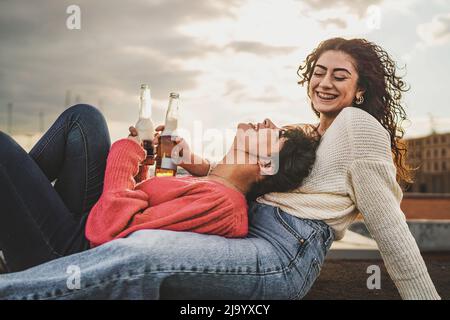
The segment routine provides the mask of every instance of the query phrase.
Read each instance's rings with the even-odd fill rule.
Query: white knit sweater
[[[400,204],[403,194],[396,180],[396,170],[391,153],[389,134],[374,117],[359,108],[349,107],[341,111],[322,137],[317,153],[317,157],[311,173],[300,188],[290,193],[270,193],[259,198],[258,202],[276,206],[288,213],[302,218],[322,220],[334,229],[336,239],[341,239],[349,225],[353,222],[359,210],[369,231],[377,243],[388,271],[403,299],[439,299],[417,245],[408,228],[405,217],[400,208]]]

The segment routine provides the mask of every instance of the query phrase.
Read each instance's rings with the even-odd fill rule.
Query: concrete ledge
[[[359,221],[352,224],[342,240],[334,242],[326,258],[329,260],[378,260],[382,259],[376,242],[372,239],[364,223]],[[433,252],[450,252],[450,221],[446,220],[415,220],[407,222],[412,234],[416,241],[422,253]]]
[[[417,243],[421,252],[433,252],[450,251],[450,220],[409,220],[407,223],[411,232]],[[363,221],[357,221],[350,226],[349,231],[352,231],[367,238],[372,239]]]
[[[382,300],[400,299],[399,293],[386,270],[382,260],[344,260],[334,259],[325,261],[319,277],[305,298],[307,300],[327,300],[331,299],[348,300]],[[450,271],[450,252],[444,253],[426,253],[423,255],[427,268],[436,288],[442,299],[450,299],[450,283],[449,279]],[[380,267],[381,275],[381,289],[368,289],[367,284],[367,279],[371,275],[367,273],[367,268],[372,265],[376,265]]]
[[[379,250],[351,249],[331,249],[326,256],[326,260],[378,260],[382,259]]]
[[[330,250],[326,257],[327,260],[342,259],[354,260],[357,259],[381,259],[377,244],[374,240],[366,236],[357,233],[353,231],[348,230],[345,235],[343,239],[339,241],[335,241],[332,245]]]

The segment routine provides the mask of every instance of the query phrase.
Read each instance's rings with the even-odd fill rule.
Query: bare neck
[[[330,115],[322,113],[321,115],[320,113],[320,121],[318,129],[319,134],[322,136],[331,125],[335,119],[337,115]]]
[[[253,183],[256,182],[257,176],[259,172],[259,168],[257,164],[218,164],[211,172],[207,179],[217,181],[223,184],[244,194],[245,195],[250,189]]]

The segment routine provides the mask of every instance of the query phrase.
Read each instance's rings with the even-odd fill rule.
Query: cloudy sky
[[[297,68],[311,50],[321,41],[334,36],[366,38],[384,47],[400,65],[405,65],[405,78],[412,90],[404,96],[411,122],[406,124],[408,137],[430,133],[430,114],[438,131],[450,131],[450,0],[340,0],[336,1],[318,0],[137,0],[132,1],[102,0],[92,1],[0,0],[0,131],[7,128],[7,103],[13,102],[13,134],[24,146],[39,135],[39,113],[43,113],[44,127],[48,127],[66,107],[66,101],[73,103],[79,101],[95,105],[103,111],[107,119],[113,141],[127,135],[128,125],[136,123],[138,112],[138,91],[140,83],[149,83],[154,100],[154,121],[162,124],[169,92],[176,91],[181,95],[181,126],[196,139],[195,149],[210,136],[219,136],[231,131],[238,121],[260,121],[267,116],[279,125],[317,121],[310,109],[304,88],[297,85]],[[81,30],[67,29],[67,7],[75,4],[81,8]]]

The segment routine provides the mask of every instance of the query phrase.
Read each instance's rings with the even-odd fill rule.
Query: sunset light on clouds
[[[138,113],[137,95],[140,83],[149,83],[154,100],[154,122],[162,123],[169,92],[176,91],[181,95],[181,127],[194,135],[195,126],[231,134],[238,122],[257,121],[270,118],[279,125],[313,122],[318,120],[311,111],[305,89],[298,85],[297,69],[309,52],[323,40],[338,36],[347,38],[363,37],[384,47],[401,66],[406,65],[404,73],[412,89],[405,95],[406,109],[411,121],[406,124],[408,137],[430,133],[430,113],[438,131],[447,132],[450,127],[449,55],[450,51],[450,1],[341,0],[337,1],[314,0],[304,1],[295,0],[167,1],[78,1],[81,12],[81,30],[68,30],[65,25],[67,7],[71,1],[17,1],[7,0],[0,3],[0,37],[2,44],[0,59],[0,129],[6,130],[6,104],[14,103],[14,135],[26,143],[25,135],[39,134],[38,115],[43,111],[47,128],[65,108],[66,94],[70,91],[72,105],[77,94],[81,102],[99,106],[106,116],[113,141],[127,135],[128,127],[136,122]]]

